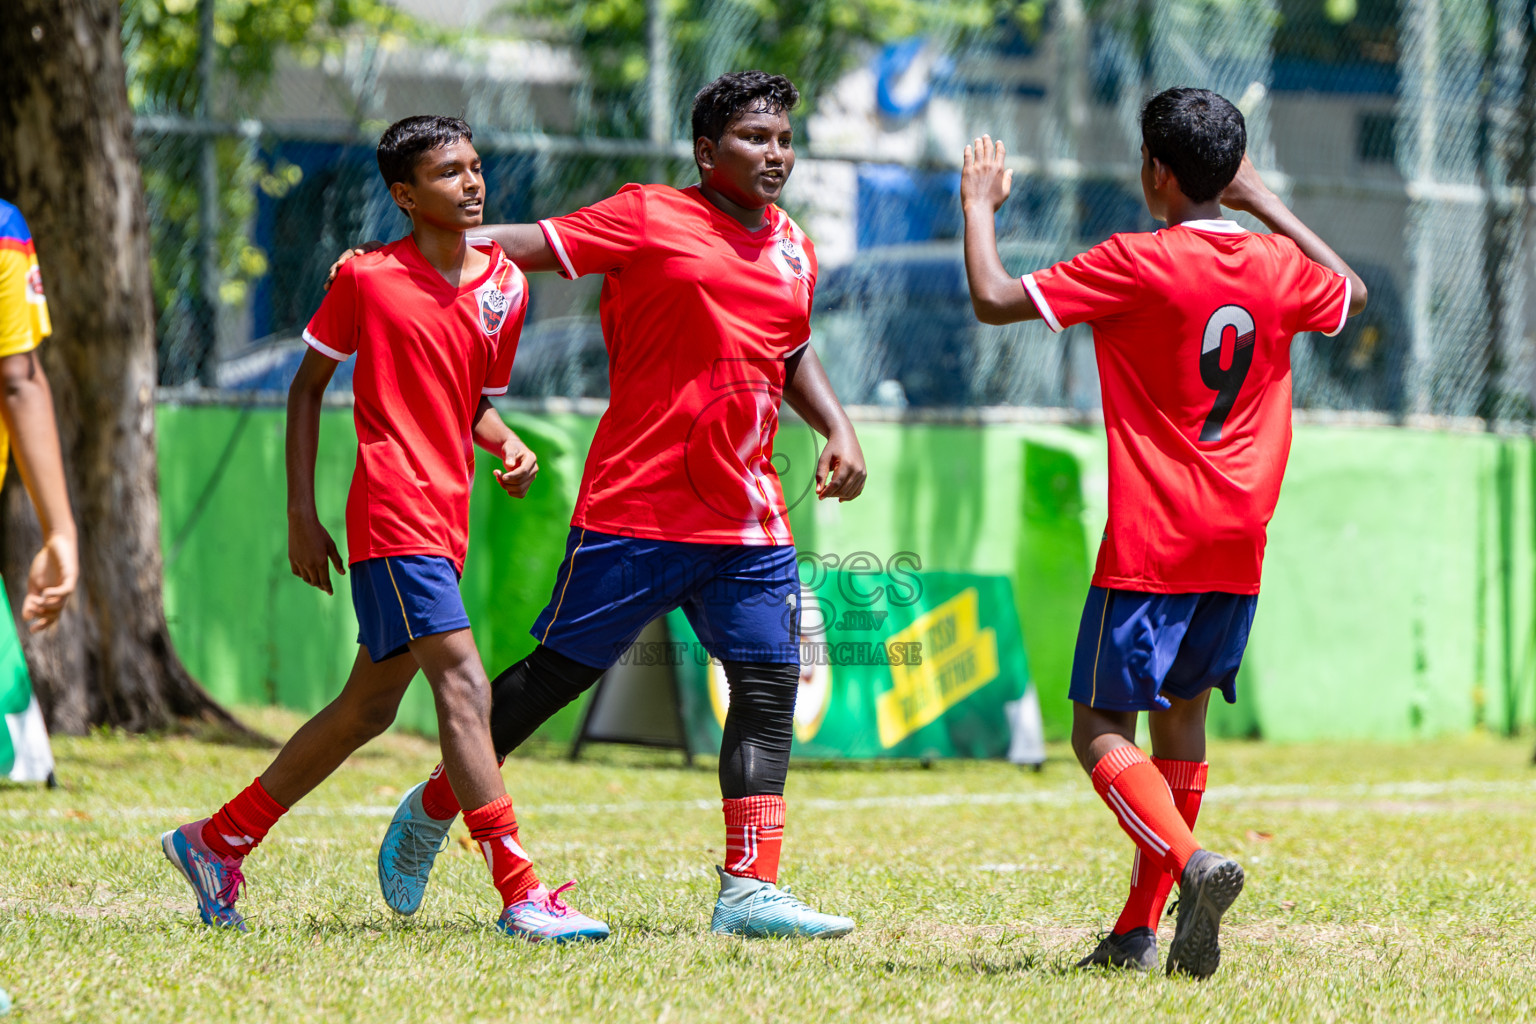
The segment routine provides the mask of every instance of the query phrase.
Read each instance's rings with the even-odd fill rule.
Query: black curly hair
[[[799,92],[787,77],[755,70],[726,73],[705,86],[696,94],[692,109],[692,134],[694,139],[706,138],[715,143],[720,142],[731,123],[748,110],[763,109],[755,105],[762,103],[767,111],[774,113],[791,110],[799,103]]]
[[[1183,194],[1192,202],[1201,203],[1217,198],[1236,175],[1246,150],[1246,128],[1242,113],[1230,102],[1215,92],[1203,89],[1176,87],[1157,94],[1144,107],[1141,116],[1142,137],[1149,154],[1160,161],[1172,171]]]

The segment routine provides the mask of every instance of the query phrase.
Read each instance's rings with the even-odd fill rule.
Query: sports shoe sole
[[[501,933],[511,938],[534,944],[553,943],[559,945],[578,943],[592,943],[604,941],[610,937],[610,933],[602,933],[583,931],[551,936],[541,935],[537,933],[517,931],[500,928]]]
[[[1244,885],[1244,871],[1237,861],[1219,857],[1220,862],[1203,872],[1186,887],[1181,885],[1180,901],[1174,937],[1169,947],[1166,968],[1167,975],[1181,973],[1202,980],[1212,975],[1220,964],[1219,927],[1221,917],[1240,894]]]
[[[774,939],[815,941],[839,938],[854,932],[855,927],[834,926],[821,931],[811,932],[802,930],[776,931],[752,929],[742,930],[711,928],[711,934],[746,940],[770,940]]]

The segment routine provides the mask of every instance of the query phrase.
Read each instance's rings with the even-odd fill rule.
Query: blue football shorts
[[[358,644],[365,646],[375,664],[407,652],[409,641],[426,636],[470,627],[459,589],[459,574],[453,562],[442,556],[407,555],[368,559],[351,564],[351,591],[359,628]]]
[[[1077,638],[1069,694],[1072,701],[1099,709],[1122,711],[1150,711],[1170,708],[1168,694],[1188,701],[1213,688],[1220,690],[1228,703],[1236,702],[1236,678],[1247,643],[1258,596],[1221,593],[1163,594],[1090,587]]]
[[[592,667],[606,668],[615,662],[653,619],[681,607],[706,650],[720,660],[782,664],[799,663],[800,591],[795,547],[689,543],[624,537],[573,526],[550,601],[530,631],[537,641],[558,653]]]

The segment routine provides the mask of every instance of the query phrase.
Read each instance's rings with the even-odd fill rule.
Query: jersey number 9
[[[1201,378],[1205,386],[1216,392],[1216,398],[1199,435],[1200,442],[1221,441],[1225,422],[1232,410],[1239,392],[1252,364],[1256,327],[1253,316],[1241,306],[1229,304],[1219,308],[1211,315],[1204,329],[1199,364]],[[1224,369],[1221,364],[1223,338],[1229,329],[1235,333],[1230,364]]]

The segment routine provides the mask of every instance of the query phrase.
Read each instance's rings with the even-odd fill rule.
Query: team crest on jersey
[[[782,238],[779,243],[779,254],[784,263],[796,279],[804,278],[806,272],[804,254],[800,247],[792,238]]]
[[[45,299],[42,279],[39,268],[34,267],[29,269],[26,275],[26,298],[32,302],[41,302]]]
[[[480,315],[483,328],[487,334],[494,334],[500,329],[510,306],[510,301],[507,295],[496,287],[490,287],[480,293]]]

